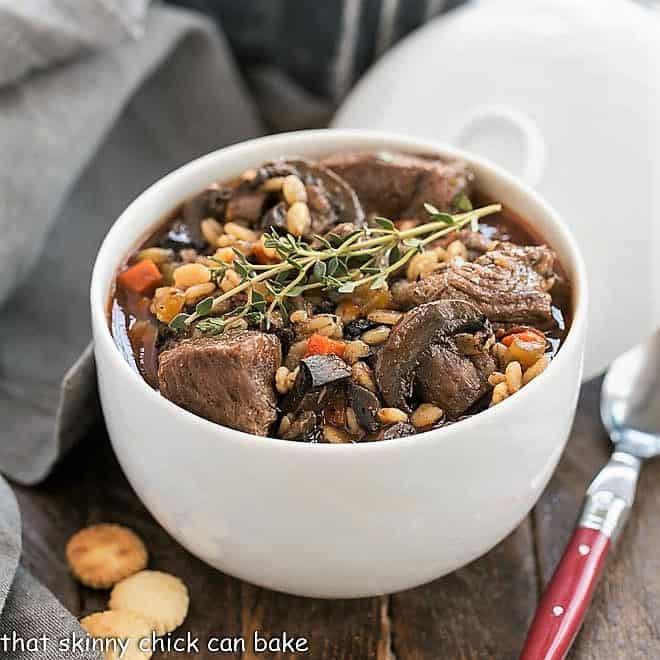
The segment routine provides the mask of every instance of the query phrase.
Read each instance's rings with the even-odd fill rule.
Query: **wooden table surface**
[[[575,425],[561,464],[537,506],[517,530],[485,556],[462,569],[422,587],[384,597],[355,600],[315,600],[289,596],[254,587],[209,568],[171,540],[138,501],[115,460],[103,429],[99,428],[68,457],[52,477],[38,489],[15,488],[23,516],[24,562],[76,616],[103,609],[108,595],[82,588],[70,577],[64,557],[65,540],[82,526],[101,521],[115,521],[132,527],[146,540],[151,556],[151,567],[174,573],[186,582],[192,595],[189,617],[175,635],[182,636],[188,631],[205,643],[206,638],[236,636],[251,639],[255,630],[266,636],[287,633],[308,638],[310,651],[305,657],[331,659],[516,659],[542,587],[548,579],[569,536],[589,479],[607,459],[609,446],[598,417],[599,380],[584,386]],[[601,581],[584,626],[569,657],[587,660],[660,660],[660,460],[644,467],[634,512]],[[262,658],[296,657],[282,654],[254,654],[249,645],[246,653],[222,654],[198,653],[195,657]],[[176,653],[163,653],[154,657],[169,658],[191,657]]]

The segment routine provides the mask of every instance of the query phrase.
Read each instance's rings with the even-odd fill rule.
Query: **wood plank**
[[[628,525],[609,560],[580,634],[569,657],[575,660],[647,660],[660,657],[660,460],[644,465],[638,489],[637,500]],[[534,520],[541,576],[544,584],[549,580],[573,529],[587,487],[592,477],[607,460],[611,449],[599,415],[600,380],[596,379],[583,388],[571,438],[558,470],[535,509]]]
[[[537,579],[530,522],[528,518],[517,530],[485,556],[452,574],[421,587],[391,596],[392,649],[397,660],[438,660],[438,658],[456,660],[510,660],[516,657],[522,644],[522,635],[529,623],[537,595]]]
[[[262,589],[243,583],[243,605],[242,614],[244,638],[250,640],[257,630],[261,636],[285,631],[308,639],[310,652],[304,656],[328,660],[347,660],[354,658],[380,660],[388,660],[386,645],[379,651],[380,635],[380,599],[326,600],[295,597]],[[256,660],[264,656],[251,649],[242,657],[246,660]],[[290,654],[274,653],[267,656],[271,658],[298,657]]]
[[[63,463],[48,481],[36,488],[15,487],[23,517],[24,537],[24,560],[29,569],[53,591],[77,617],[106,608],[108,592],[79,587],[70,575],[64,557],[64,549],[69,536],[84,525],[104,521],[118,522],[135,530],[144,540],[150,552],[150,567],[180,576],[188,586],[191,596],[191,608],[187,620],[175,635],[180,638],[188,632],[201,640],[200,653],[192,656],[198,658],[217,658],[219,654],[202,651],[211,637],[245,637],[246,653],[222,653],[223,658],[248,658],[264,657],[253,652],[252,641],[256,630],[263,637],[281,636],[282,632],[308,638],[310,650],[306,657],[327,660],[341,660],[351,658],[387,660],[387,644],[381,633],[381,599],[341,600],[319,600],[293,597],[242,583],[211,568],[192,556],[170,538],[145,509],[128,484],[115,458],[103,429],[98,427]],[[157,658],[182,658],[181,653],[158,653]],[[272,653],[265,656],[271,658],[296,657],[289,654]]]

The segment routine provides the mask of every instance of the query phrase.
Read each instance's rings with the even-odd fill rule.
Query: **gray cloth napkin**
[[[0,154],[4,161],[0,184],[0,301],[5,303],[0,314],[0,413],[4,438],[0,446],[0,467],[7,476],[22,483],[34,483],[46,476],[56,459],[87,430],[96,413],[90,352],[77,359],[89,338],[88,283],[95,252],[107,229],[129,201],[166,172],[202,153],[258,134],[261,129],[254,110],[242,88],[224,43],[206,21],[180,10],[156,8],[150,13],[146,39],[123,42],[115,48],[80,58],[29,77],[0,91]]]
[[[94,370],[90,349],[79,355],[90,339],[88,289],[94,255],[106,231],[127,203],[166,172],[210,150],[258,135],[263,131],[255,110],[238,77],[227,46],[215,27],[194,13],[157,6],[147,11],[145,0],[0,0],[0,357],[0,471],[13,480],[30,485],[44,478],[57,460],[88,428],[98,411],[94,390]],[[45,652],[5,653],[2,636],[37,637],[43,633],[53,640],[82,630],[49,593],[20,567],[20,518],[11,490],[0,477],[0,658],[93,658],[95,653],[63,654],[53,645]]]
[[[0,657],[15,660],[46,660],[67,658],[67,660],[99,660],[100,656],[90,650],[75,649],[71,640],[75,639],[82,643],[85,636],[77,622],[43,585],[39,584],[19,563],[21,550],[20,516],[15,500],[7,483],[0,479]],[[68,643],[71,653],[62,653],[60,649],[66,649]]]

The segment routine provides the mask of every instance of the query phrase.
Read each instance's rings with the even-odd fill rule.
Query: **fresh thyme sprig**
[[[315,236],[313,245],[291,234],[279,235],[274,229],[264,240],[265,247],[275,250],[282,262],[275,264],[253,264],[237,249],[232,266],[219,263],[216,275],[220,279],[228,267],[233,268],[241,278],[240,283],[219,296],[206,298],[197,304],[194,314],[178,314],[169,325],[176,330],[183,330],[195,323],[201,333],[216,334],[237,325],[243,320],[255,325],[269,327],[277,309],[286,323],[288,318],[287,299],[294,298],[314,289],[343,294],[352,293],[356,288],[368,285],[371,290],[387,287],[387,279],[407,263],[414,255],[422,252],[426,246],[451,232],[470,224],[476,230],[479,219],[501,210],[501,205],[494,204],[453,215],[439,211],[429,203],[424,205],[431,218],[430,222],[405,230],[399,230],[392,221],[386,218],[375,218],[376,226],[360,228],[342,236],[331,234],[327,237]],[[225,315],[215,316],[226,301],[244,292],[247,300]]]

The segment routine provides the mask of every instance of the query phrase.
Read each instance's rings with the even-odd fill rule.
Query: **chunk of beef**
[[[241,331],[215,337],[203,337],[184,340],[160,355],[158,378],[161,393],[170,400],[194,413],[220,424],[258,435],[266,435],[277,415],[274,379],[282,360],[280,343],[276,336],[255,331]]]
[[[545,328],[552,326],[553,321],[551,309],[552,299],[549,292],[554,280],[553,266],[554,262],[554,252],[545,246],[519,246],[512,243],[500,243],[494,249],[484,253],[473,262],[454,264],[443,270],[431,274],[416,282],[399,282],[393,288],[393,301],[404,310],[435,300],[464,300],[472,302],[493,322],[524,324]]]
[[[410,399],[416,390],[422,400],[442,407],[450,418],[458,416],[470,407],[485,391],[487,379],[495,366],[488,354],[488,347],[494,340],[491,326],[483,314],[473,304],[458,300],[443,300],[422,305],[406,313],[394,327],[376,360],[375,373],[380,390],[387,405],[410,411]]]
[[[226,220],[231,221],[240,220],[253,225],[261,219],[268,194],[261,190],[253,190],[241,185],[228,201],[226,209]]]
[[[445,412],[449,419],[455,419],[459,417],[483,396],[489,390],[488,377],[495,369],[495,361],[486,350],[468,356],[460,353],[454,340],[448,340],[432,346],[420,361],[416,376],[415,386],[422,400],[440,406]]]
[[[345,152],[326,157],[321,163],[334,171],[356,191],[366,213],[375,213],[395,219],[404,218],[427,219],[428,215],[424,209],[424,203],[429,203],[444,211],[453,211],[453,201],[459,193],[468,192],[474,175],[463,161],[447,161],[431,157],[375,152]]]

